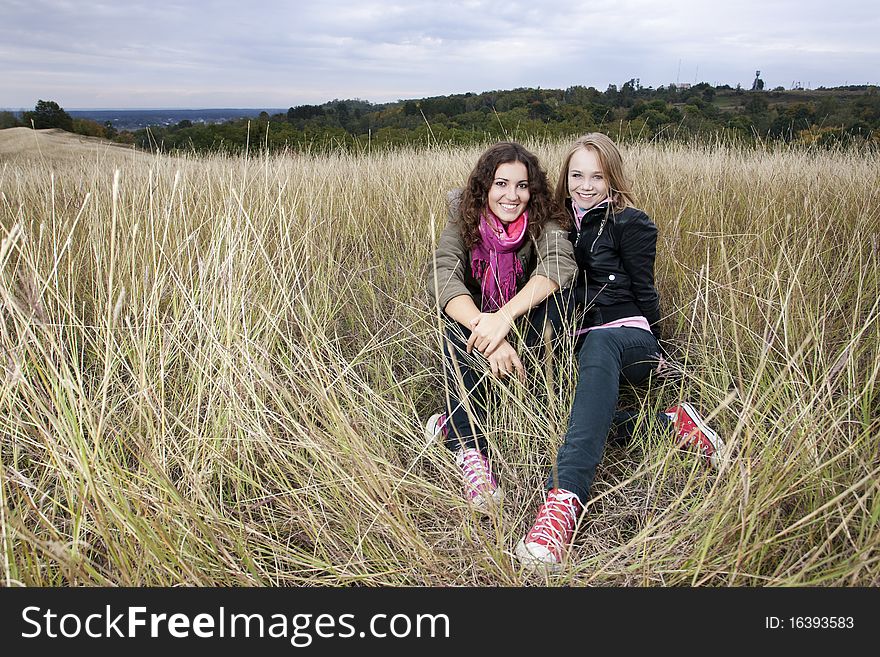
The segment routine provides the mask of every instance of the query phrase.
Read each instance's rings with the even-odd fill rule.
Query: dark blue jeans
[[[444,314],[445,323],[444,358],[444,380],[447,397],[447,429],[446,446],[453,451],[463,448],[476,448],[486,454],[487,444],[481,429],[485,424],[488,387],[488,378],[492,376],[483,357],[475,350],[470,354],[466,353],[466,347],[471,331]],[[520,351],[519,356],[528,370],[531,362],[544,360],[546,339],[550,340],[549,348],[553,351],[562,336],[564,311],[562,293],[558,292],[531,310],[521,325],[525,349]]]
[[[546,483],[547,489],[558,487],[576,493],[582,503],[586,501],[612,425],[617,427],[617,436],[624,438],[631,434],[635,419],[633,414],[616,412],[621,381],[634,386],[644,383],[657,365],[659,346],[653,334],[642,329],[625,327],[593,330],[586,335],[578,355],[578,380],[565,439],[557,454],[556,465]],[[671,428],[671,422],[661,413],[659,420]]]

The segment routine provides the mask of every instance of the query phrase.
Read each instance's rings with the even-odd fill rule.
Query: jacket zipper
[[[601,235],[603,231],[607,221],[607,214],[601,221],[598,233],[596,237],[591,245],[590,249],[590,253],[592,253],[596,243]]]
[[[599,238],[602,234],[608,219],[608,214],[606,210],[605,216],[601,219],[599,230],[596,237],[593,241],[589,250],[590,253],[593,253],[595,245]],[[586,228],[586,220],[582,224],[582,229],[578,233],[574,244],[574,248],[577,248],[584,233]]]

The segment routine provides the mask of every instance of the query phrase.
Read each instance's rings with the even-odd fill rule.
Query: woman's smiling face
[[[514,161],[500,164],[495,171],[493,181],[488,193],[488,203],[490,211],[504,224],[508,224],[514,221],[526,210],[530,197],[527,166],[523,163]]]
[[[609,187],[597,155],[592,149],[580,148],[571,157],[568,168],[568,190],[571,197],[580,208],[586,210],[590,209],[608,197],[609,193]]]

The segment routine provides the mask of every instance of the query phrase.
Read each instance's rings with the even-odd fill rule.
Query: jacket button
[[[609,281],[614,281],[616,277],[615,276],[614,274],[610,274],[608,277]]]

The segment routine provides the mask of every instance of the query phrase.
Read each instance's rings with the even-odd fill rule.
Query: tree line
[[[48,129],[55,128],[87,136],[99,137],[125,143],[135,144],[136,137],[132,132],[117,131],[109,121],[102,124],[92,120],[81,118],[72,118],[57,102],[39,99],[33,111],[25,111],[19,118],[15,113],[7,111],[0,112],[0,129],[16,127],[31,127],[35,129]]]
[[[147,150],[239,153],[245,146],[268,151],[313,149],[326,147],[381,148],[410,144],[448,143],[464,145],[502,139],[521,139],[525,137],[564,137],[595,130],[606,132],[620,139],[725,139],[739,142],[780,141],[834,146],[843,143],[879,144],[880,136],[880,88],[873,86],[853,86],[811,90],[745,90],[738,86],[700,84],[642,87],[637,79],[630,79],[619,87],[610,84],[604,92],[586,86],[571,86],[564,90],[531,88],[460,94],[376,104],[359,99],[333,100],[323,104],[289,107],[288,112],[215,124],[195,123],[185,120],[171,126],[154,126],[132,132],[114,130],[109,121],[104,126],[87,119],[71,119],[56,102],[39,100],[33,112],[25,112],[20,119],[8,112],[0,113],[0,128],[21,125],[58,128],[128,143]]]

